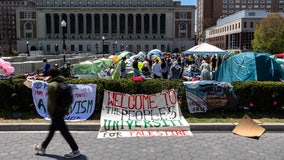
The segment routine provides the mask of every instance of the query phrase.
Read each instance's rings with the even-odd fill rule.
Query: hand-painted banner
[[[164,91],[163,92],[149,95],[141,94],[136,94],[132,95],[106,90],[104,92],[104,98],[100,121],[101,126],[100,131],[98,138],[126,137],[149,136],[166,136],[172,135],[176,132],[189,130],[189,125],[182,115],[180,109],[178,102],[177,96],[177,92],[173,89],[172,90]],[[192,132],[184,132],[184,134],[177,134],[180,135],[190,135]],[[118,136],[111,136],[114,132]],[[174,133],[170,134],[169,132]]]
[[[95,108],[96,96],[96,85],[92,84],[67,84],[72,87],[74,100],[69,110],[69,114],[65,116],[65,120],[79,121],[88,119],[93,113]],[[37,111],[40,116],[46,119],[50,119],[50,117],[47,110],[47,100],[48,96],[47,91],[48,83],[46,82],[36,80],[32,82],[32,91],[33,101],[35,105]]]
[[[211,110],[215,108],[220,108],[222,107],[227,108],[231,108],[236,106],[237,99],[233,91],[233,86],[229,83],[225,82],[209,81],[190,81],[186,82],[183,82],[185,88],[188,106],[189,112],[192,113],[203,112],[207,112],[207,110]]]

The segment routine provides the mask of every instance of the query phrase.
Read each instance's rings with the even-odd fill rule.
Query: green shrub
[[[103,101],[104,90],[108,90],[131,94],[151,94],[163,91],[161,90],[176,89],[178,92],[178,96],[179,102],[182,112],[188,113],[187,101],[186,98],[185,89],[181,80],[174,81],[161,79],[147,79],[142,82],[135,82],[130,79],[113,80],[105,79],[70,79],[66,79],[67,83],[78,84],[96,84],[97,88],[96,97],[96,110],[99,111],[101,110]],[[276,112],[283,109],[284,99],[284,83],[280,82],[265,82],[251,81],[249,82],[233,82],[234,91],[238,99],[237,109],[241,109],[246,108],[249,110],[256,112]],[[24,85],[25,79],[23,76],[18,75],[11,79],[0,79],[0,109],[10,111],[34,111],[32,94],[32,90]]]

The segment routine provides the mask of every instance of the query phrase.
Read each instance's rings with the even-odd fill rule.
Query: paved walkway
[[[284,134],[277,132],[266,132],[258,139],[248,138],[236,135],[231,132],[193,132],[193,136],[179,137],[152,137],[103,139],[97,139],[98,131],[71,131],[80,148],[82,155],[74,159],[81,160],[164,160],[283,160],[284,158],[283,150],[284,146]],[[37,156],[32,147],[34,143],[40,143],[48,133],[45,131],[0,131],[0,146],[1,150],[0,155],[0,160],[36,160],[61,160],[63,155],[70,150],[69,146],[57,131],[55,135],[47,149],[47,156]]]

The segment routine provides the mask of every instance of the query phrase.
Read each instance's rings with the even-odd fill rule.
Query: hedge
[[[150,94],[160,92],[163,90],[173,89],[173,88],[178,90],[178,96],[181,109],[184,112],[188,112],[185,90],[181,80],[175,80],[175,81],[160,79],[148,79],[141,82],[135,82],[129,79],[114,80],[102,79],[66,79],[67,83],[78,84],[97,84],[96,106],[96,110],[100,110],[102,106],[103,100],[104,89],[114,91],[125,93],[134,94]],[[240,109],[248,109],[253,111],[264,112],[276,112],[283,109],[284,99],[284,83],[280,82],[273,82],[247,81],[245,82],[232,82],[233,88],[238,100],[238,103],[235,109],[236,111]],[[0,79],[0,111],[25,111],[34,110],[32,95],[32,90],[23,84],[26,80],[24,76],[18,76],[11,79]]]

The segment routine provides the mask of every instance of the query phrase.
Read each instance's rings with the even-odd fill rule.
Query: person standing
[[[132,66],[134,70],[134,77],[139,76],[141,76],[141,73],[138,67],[138,58],[135,58],[134,62],[133,62]]]
[[[168,73],[169,69],[168,66],[169,66],[167,61],[163,58],[162,59],[161,67],[162,69],[162,78],[164,79],[168,79]]]
[[[171,66],[170,71],[170,78],[171,80],[175,80],[180,79],[180,76],[182,72],[181,63],[179,61],[175,61],[173,65]]]
[[[125,63],[126,57],[122,57],[120,69],[120,78],[126,78],[126,61]]]
[[[71,134],[64,120],[64,117],[67,113],[69,109],[69,106],[60,106],[59,103],[59,99],[61,98],[59,94],[59,83],[64,82],[64,77],[60,75],[60,71],[59,69],[55,67],[51,67],[48,72],[51,79],[47,82],[49,82],[49,85],[47,89],[48,97],[48,102],[47,109],[51,119],[51,123],[49,127],[49,132],[46,138],[42,143],[43,144],[36,144],[35,143],[34,148],[38,153],[40,155],[45,155],[45,152],[48,145],[53,137],[56,130],[59,130],[62,135],[69,145],[71,147],[72,151],[64,155],[64,158],[72,158],[80,156],[80,154],[78,146]]]
[[[152,64],[152,68],[153,78],[161,78],[162,76],[162,70],[160,62],[159,64],[159,59],[156,59],[153,65]]]
[[[205,61],[207,60],[203,60],[201,65],[200,68],[201,71],[200,80],[211,80],[210,71],[210,65]]]
[[[217,60],[216,56],[214,55],[211,60],[212,66],[212,71],[215,71],[216,70]]]
[[[48,59],[43,59],[44,66],[43,67],[43,72],[44,76],[48,76],[48,71],[50,68],[51,67],[47,60]]]

